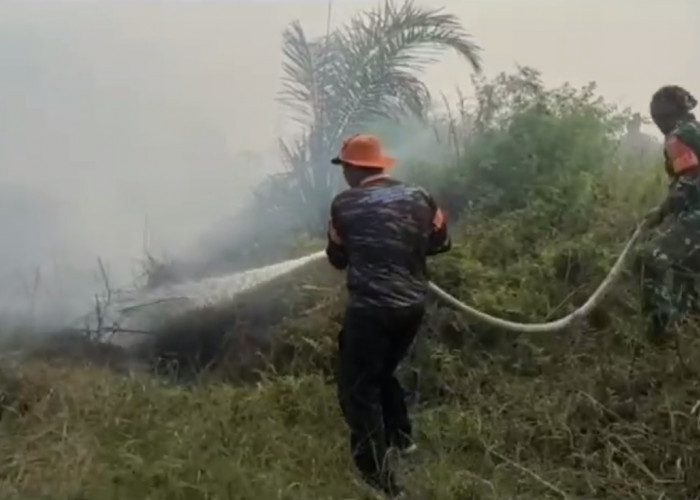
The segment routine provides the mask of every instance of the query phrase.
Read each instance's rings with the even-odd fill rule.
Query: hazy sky
[[[114,2],[104,1],[12,3],[0,0],[0,232],[0,289],[14,271],[52,262],[91,264],[99,254],[108,261],[114,272],[123,275],[142,254],[145,224],[149,227],[151,249],[176,253],[202,230],[235,209],[253,182],[262,175],[235,154],[245,150],[257,152],[275,169],[277,137],[285,131],[285,119],[275,99],[280,77],[280,33],[289,22],[298,18],[311,35],[325,32],[327,1]],[[601,92],[621,104],[645,112],[649,96],[661,84],[678,83],[700,93],[700,2],[696,0],[427,0],[428,5],[442,6],[459,16],[481,46],[487,74],[512,69],[517,62],[539,68],[549,83],[598,81]],[[468,90],[470,69],[453,55],[429,70],[425,79],[433,91],[452,92],[457,85]],[[357,10],[375,5],[374,1],[335,0],[332,12],[332,25],[340,24]]]

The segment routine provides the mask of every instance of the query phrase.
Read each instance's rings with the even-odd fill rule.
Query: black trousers
[[[387,448],[392,445],[401,446],[406,437],[410,437],[412,428],[406,405],[404,391],[394,374],[398,365],[407,353],[419,329],[425,310],[423,304],[413,307],[396,309],[370,308],[351,308],[347,310],[339,340],[339,360],[336,380],[340,406],[350,431],[350,445],[354,462],[365,480],[372,485],[389,492],[396,487],[393,473],[385,463]]]

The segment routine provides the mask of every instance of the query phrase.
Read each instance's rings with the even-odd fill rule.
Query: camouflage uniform
[[[426,255],[432,255],[448,250],[450,243],[442,217],[442,213],[428,193],[421,188],[407,185],[385,176],[377,176],[358,187],[347,190],[334,198],[331,208],[332,231],[341,239],[330,238],[327,255],[334,266],[342,269],[347,266],[347,285],[350,297],[349,306],[353,308],[395,308],[419,305],[424,302],[427,291]],[[433,225],[437,226],[438,231],[433,231]]]
[[[671,179],[667,197],[659,209],[658,221],[665,219],[665,224],[641,251],[639,262],[642,274],[642,310],[650,319],[650,334],[657,338],[664,334],[669,325],[683,318],[691,310],[696,309],[697,297],[695,279],[700,270],[700,176],[698,165],[700,154],[700,125],[687,110],[683,119],[678,120],[673,128],[659,125],[666,134],[664,154],[666,170]],[[656,111],[652,100],[652,117]],[[663,106],[662,102],[656,109]]]
[[[423,189],[406,185],[382,175],[367,178],[362,184],[338,195],[332,203],[327,252],[329,260],[334,267],[347,270],[348,305],[339,338],[339,365],[336,379],[340,406],[350,430],[350,443],[353,460],[367,483],[392,495],[400,491],[392,471],[387,467],[384,459],[389,445],[405,450],[412,446],[411,427],[403,390],[393,373],[409,349],[423,318],[428,281],[426,269],[426,256],[450,250],[450,241],[442,213],[431,198]]]

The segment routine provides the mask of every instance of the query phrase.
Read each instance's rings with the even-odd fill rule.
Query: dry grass
[[[407,481],[422,499],[645,498],[691,499],[700,496],[700,422],[698,412],[700,388],[696,371],[688,371],[700,363],[700,343],[689,326],[681,337],[683,363],[673,342],[664,348],[652,348],[614,332],[584,332],[555,339],[515,339],[508,350],[503,343],[488,354],[456,351],[424,339],[412,357],[412,367],[423,375],[413,383],[423,402],[414,410],[422,453],[400,466]],[[344,425],[338,412],[332,380],[320,368],[302,363],[313,349],[319,358],[328,356],[332,341],[300,353],[294,375],[267,375],[255,383],[232,385],[214,381],[188,388],[143,375],[122,375],[101,368],[43,361],[33,362],[0,379],[5,409],[0,425],[0,498],[299,499],[340,499],[363,498],[349,461]],[[332,323],[319,314],[317,328],[330,328]],[[289,325],[286,334],[293,335],[299,324]]]

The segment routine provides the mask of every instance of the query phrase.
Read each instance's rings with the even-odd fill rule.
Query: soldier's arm
[[[431,196],[427,195],[428,201],[432,211],[432,229],[429,237],[426,255],[431,256],[443,253],[449,251],[451,248],[451,240],[447,225],[446,219],[443,211],[435,202]]]
[[[683,144],[692,150],[696,156],[700,154],[700,124],[697,122],[686,122],[677,128],[673,135]]]
[[[678,136],[673,135],[666,141],[665,150],[669,169],[672,171],[675,178],[670,187],[666,198],[659,209],[659,218],[662,219],[668,215],[677,213],[685,209],[688,197],[692,195],[697,189],[699,161],[697,155],[693,149]]]
[[[336,226],[335,217],[335,203],[333,203],[331,207],[331,214],[328,225],[326,252],[327,257],[331,265],[338,270],[343,270],[347,268],[348,264],[348,258],[341,234]]]

